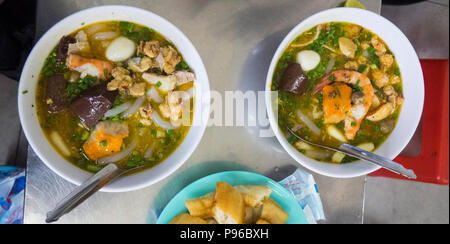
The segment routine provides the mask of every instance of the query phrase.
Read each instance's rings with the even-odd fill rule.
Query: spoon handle
[[[415,179],[417,178],[413,170],[407,169],[401,165],[384,157],[375,154],[361,149],[344,143],[338,148],[343,152],[353,157],[367,161],[380,166],[395,173],[399,174],[411,179]]]
[[[62,216],[67,213],[68,213],[101,188],[105,185],[119,176],[124,172],[114,164],[109,164],[81,185],[76,188],[68,195],[62,200],[61,200],[53,210],[47,213],[46,223],[50,223],[56,221]]]

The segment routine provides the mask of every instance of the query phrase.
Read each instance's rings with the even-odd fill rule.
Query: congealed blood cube
[[[71,109],[80,119],[88,128],[91,128],[97,124],[97,123],[112,106],[117,95],[118,95],[118,91],[108,91],[106,86],[107,82],[103,82],[95,86],[94,86],[85,92],[71,104]]]

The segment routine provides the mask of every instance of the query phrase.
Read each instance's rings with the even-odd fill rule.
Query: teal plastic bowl
[[[216,186],[216,182],[223,181],[228,183],[233,186],[241,184],[244,185],[264,185],[270,187],[272,190],[271,198],[277,202],[289,215],[289,217],[285,224],[306,224],[308,223],[302,209],[293,196],[293,195],[278,183],[264,176],[254,173],[239,171],[228,171],[207,176],[196,181],[187,186],[174,197],[164,209],[158,219],[156,224],[167,224],[176,216],[187,211],[185,204],[185,199],[191,199],[199,197],[211,192],[215,191]]]

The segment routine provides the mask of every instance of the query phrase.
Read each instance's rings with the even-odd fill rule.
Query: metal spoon
[[[298,135],[290,128],[286,126],[287,130],[293,135],[300,140],[311,145],[322,148],[334,151],[340,152],[349,156],[364,160],[382,167],[393,172],[404,176],[410,179],[415,179],[417,178],[413,170],[407,169],[401,165],[384,157],[375,154],[353,146],[345,143],[342,144],[337,148],[330,147],[311,142],[303,138]]]
[[[48,212],[47,215],[46,222],[49,223],[56,221],[62,216],[75,208],[80,204],[107,184],[118,178],[120,176],[126,173],[143,167],[144,166],[138,166],[131,168],[122,168],[113,163],[106,165],[105,167],[72,191],[72,192],[59,202],[53,210]]]

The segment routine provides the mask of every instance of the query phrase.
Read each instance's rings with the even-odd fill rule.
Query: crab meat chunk
[[[95,59],[85,58],[77,54],[71,53],[67,59],[67,64],[70,69],[81,73],[80,77],[83,78],[87,75],[97,77],[100,79],[106,79],[111,72],[113,68],[112,64],[106,61]]]
[[[147,57],[142,57],[144,58],[134,58],[129,60],[128,63],[128,68],[135,72],[141,72],[141,73],[146,71],[152,67],[152,61],[151,59]]]
[[[195,80],[195,74],[191,72],[185,71],[177,71],[173,74],[176,76],[177,80],[176,82],[177,86],[180,86],[187,83]]]
[[[143,79],[153,85],[156,85],[160,91],[167,92],[171,91],[175,88],[177,80],[178,79],[174,76],[164,76],[153,73],[143,73],[142,76]]]
[[[160,52],[160,43],[157,41],[149,41],[147,42],[141,41],[139,45],[137,50],[137,54],[144,54],[150,58],[156,58]]]
[[[152,113],[154,112],[150,104],[148,103],[144,104],[141,108],[140,106],[139,112],[142,118],[147,119],[149,119],[150,118]]]
[[[76,41],[75,43],[70,43],[68,46],[68,54],[75,53],[86,53],[90,52],[90,44],[89,44],[87,36],[85,32],[81,30],[81,31],[78,32],[75,37]]]
[[[130,75],[130,72],[126,69],[122,67],[117,67],[112,70],[112,76],[115,78],[107,84],[107,89],[110,91],[116,90],[118,89],[119,91],[128,90],[131,86],[133,84],[133,80]]]
[[[181,57],[178,53],[173,47],[169,46],[165,47],[162,47],[160,50],[162,55],[164,59],[164,63],[163,70],[168,74],[172,74],[175,70],[176,65],[181,61]]]

